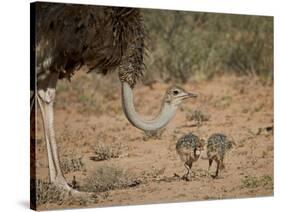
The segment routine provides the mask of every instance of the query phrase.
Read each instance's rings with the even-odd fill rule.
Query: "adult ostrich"
[[[131,8],[110,7],[66,4],[44,3],[35,3],[31,9],[34,13],[36,22],[34,22],[35,32],[34,51],[36,61],[35,68],[35,73],[36,83],[33,81],[35,94],[31,102],[38,101],[43,120],[44,130],[47,149],[50,182],[69,190],[73,189],[67,183],[61,170],[57,147],[55,138],[54,121],[54,107],[57,79],[69,78],[83,65],[87,67],[89,71],[95,71],[104,74],[117,69],[121,83],[122,91],[122,101],[124,113],[133,126],[145,131],[154,131],[164,127],[174,115],[179,104],[185,99],[196,95],[189,93],[178,87],[171,87],[166,93],[159,113],[153,120],[146,120],[140,117],[135,110],[132,91],[138,79],[143,76],[144,30],[140,10]]]

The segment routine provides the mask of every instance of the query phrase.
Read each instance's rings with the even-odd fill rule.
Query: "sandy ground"
[[[83,164],[83,170],[69,171],[64,175],[69,183],[74,175],[80,185],[85,185],[86,180],[96,170],[103,166],[117,167],[133,175],[138,181],[138,185],[112,189],[107,191],[95,193],[94,201],[84,205],[80,203],[64,204],[48,203],[38,205],[40,209],[49,208],[96,207],[118,205],[126,205],[216,199],[267,196],[273,195],[273,153],[274,149],[273,138],[273,90],[272,85],[263,85],[251,77],[244,77],[224,76],[208,81],[193,82],[182,86],[187,90],[200,94],[197,99],[189,100],[182,105],[174,118],[159,136],[149,136],[131,126],[122,113],[120,97],[120,88],[119,83],[111,83],[102,79],[92,79],[96,76],[81,74],[76,75],[72,83],[62,81],[58,86],[57,101],[55,107],[55,120],[57,139],[61,161],[71,158],[82,158]],[[193,132],[202,138],[207,138],[214,133],[221,132],[234,139],[236,146],[226,156],[225,161],[226,169],[222,171],[217,179],[213,179],[207,174],[208,161],[203,159],[205,152],[201,153],[203,157],[193,164],[193,176],[191,181],[185,181],[175,177],[175,173],[181,177],[185,172],[185,168],[176,153],[175,146],[178,138],[187,132]],[[151,87],[139,85],[135,89],[135,100],[139,113],[149,116],[157,113],[164,92],[170,85],[162,83],[156,83]],[[48,181],[48,165],[44,139],[39,118],[38,133],[36,138],[37,146],[37,178]],[[93,160],[95,153],[94,148],[101,142],[113,149],[118,147],[118,154],[116,158],[100,161]],[[201,125],[197,125],[197,121],[191,118],[195,110],[199,111],[204,117]]]

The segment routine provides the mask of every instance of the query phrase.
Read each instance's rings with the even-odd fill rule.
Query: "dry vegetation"
[[[125,188],[129,187],[133,187],[139,184],[140,182],[130,173],[129,172],[118,167],[110,166],[105,165],[105,166],[98,167],[95,171],[94,170],[86,180],[81,190],[83,190],[89,192],[102,192],[117,189]]]
[[[87,206],[91,207],[151,203],[262,196],[273,195],[273,132],[272,39],[272,17],[259,17],[225,16],[218,14],[188,13],[187,14],[172,12],[168,14],[161,11],[153,13],[145,11],[145,24],[149,31],[151,52],[146,59],[147,75],[144,81],[145,85],[139,83],[135,90],[135,99],[137,110],[144,115],[156,114],[163,94],[170,84],[176,82],[188,90],[198,93],[199,97],[182,105],[176,116],[165,129],[155,134],[146,134],[131,126],[122,113],[120,86],[116,72],[105,77],[80,71],[74,76],[71,83],[64,80],[59,82],[55,110],[55,122],[59,154],[61,159],[63,172],[70,186],[74,176],[80,190],[93,192],[93,196],[86,198],[71,197],[48,183],[48,165],[42,125],[38,124],[36,155],[37,178],[35,192],[39,209]],[[237,146],[225,157],[226,168],[215,181],[207,173],[208,161],[203,159],[205,155],[194,164],[192,181],[188,182],[179,179],[186,172],[175,150],[175,145],[178,138],[187,132],[192,132],[205,139],[213,133],[221,132],[233,138]]]
[[[111,158],[116,158],[120,157],[121,153],[121,143],[120,143],[113,145],[107,145],[105,140],[101,141],[100,141],[95,145],[93,147],[94,157],[93,155],[92,160],[100,161],[103,160],[107,160]]]
[[[174,11],[156,10],[144,10],[145,24],[149,34],[148,46],[150,51],[146,63],[149,68],[145,79],[150,82],[154,78],[158,80],[159,78],[167,82],[175,80],[182,83],[192,80],[197,80],[208,79],[218,74],[227,73],[235,73],[239,75],[253,75],[258,76],[265,82],[269,83],[272,81],[273,59],[273,17],[252,16],[211,13]]]

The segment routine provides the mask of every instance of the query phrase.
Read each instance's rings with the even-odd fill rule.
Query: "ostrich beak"
[[[182,95],[182,99],[194,98],[197,97],[197,94],[192,93],[190,92],[186,92],[186,93]]]

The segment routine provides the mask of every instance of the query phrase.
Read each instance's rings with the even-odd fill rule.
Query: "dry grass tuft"
[[[61,161],[61,168],[63,172],[64,173],[68,173],[78,171],[86,171],[86,170],[85,166],[82,160],[82,157],[76,157],[72,155],[69,155],[69,156]]]
[[[109,145],[102,142],[98,142],[93,148],[94,152],[94,156],[91,157],[92,160],[97,161],[107,160],[113,158],[119,158],[121,154],[121,150],[122,148],[121,143],[118,143],[113,145]]]
[[[242,186],[240,187],[245,188],[249,188],[253,189],[254,188],[263,187],[272,189],[273,187],[273,181],[272,177],[268,175],[265,175],[260,177],[250,176],[246,176],[241,180]]]
[[[193,111],[192,111],[186,114],[186,119],[190,121],[195,121],[197,125],[197,126],[201,126],[202,124],[202,122],[209,121],[210,118],[211,117],[200,110],[195,110]]]
[[[110,166],[101,166],[91,173],[91,174],[87,179],[85,185],[81,187],[81,189],[90,192],[103,192],[116,189],[131,187],[137,186],[140,182],[140,181],[136,179],[137,178],[127,171],[124,170],[118,167]]]

